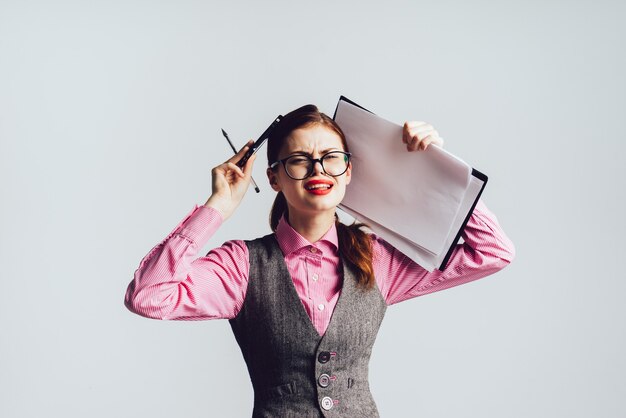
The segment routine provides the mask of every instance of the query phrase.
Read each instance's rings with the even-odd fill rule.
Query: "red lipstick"
[[[329,180],[321,179],[312,179],[304,184],[304,187],[309,193],[317,195],[325,195],[329,193],[333,186],[333,182]]]

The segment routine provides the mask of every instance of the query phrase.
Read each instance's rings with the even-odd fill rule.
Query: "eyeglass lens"
[[[287,172],[293,179],[303,179],[311,175],[314,170],[314,160],[308,156],[304,155],[294,155],[286,160],[284,164]],[[349,158],[347,154],[339,151],[334,151],[328,153],[321,157],[321,163],[324,172],[332,176],[338,176],[342,174],[347,170]]]

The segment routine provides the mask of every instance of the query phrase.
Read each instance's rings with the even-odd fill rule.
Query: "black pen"
[[[224,136],[228,142],[232,149],[235,154],[237,153],[237,151],[235,147],[229,138],[228,134],[222,128],[222,132]],[[251,180],[254,186],[255,191],[259,194],[260,190],[258,186],[252,177],[251,176]]]

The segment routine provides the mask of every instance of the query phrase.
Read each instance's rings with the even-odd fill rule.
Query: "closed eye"
[[[298,165],[307,164],[309,160],[310,159],[305,156],[300,156],[296,155],[288,158],[287,161],[288,164]]]
[[[339,159],[344,154],[334,153],[329,153],[331,154],[327,154],[322,157],[325,160]]]

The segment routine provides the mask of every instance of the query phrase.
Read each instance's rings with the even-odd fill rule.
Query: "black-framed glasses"
[[[303,154],[294,154],[270,164],[269,168],[274,169],[279,163],[283,165],[286,173],[289,177],[295,180],[301,180],[309,177],[313,174],[315,163],[319,162],[322,168],[323,172],[331,176],[336,177],[345,173],[348,169],[351,153],[340,151],[330,151],[317,159],[313,159],[309,155]]]

